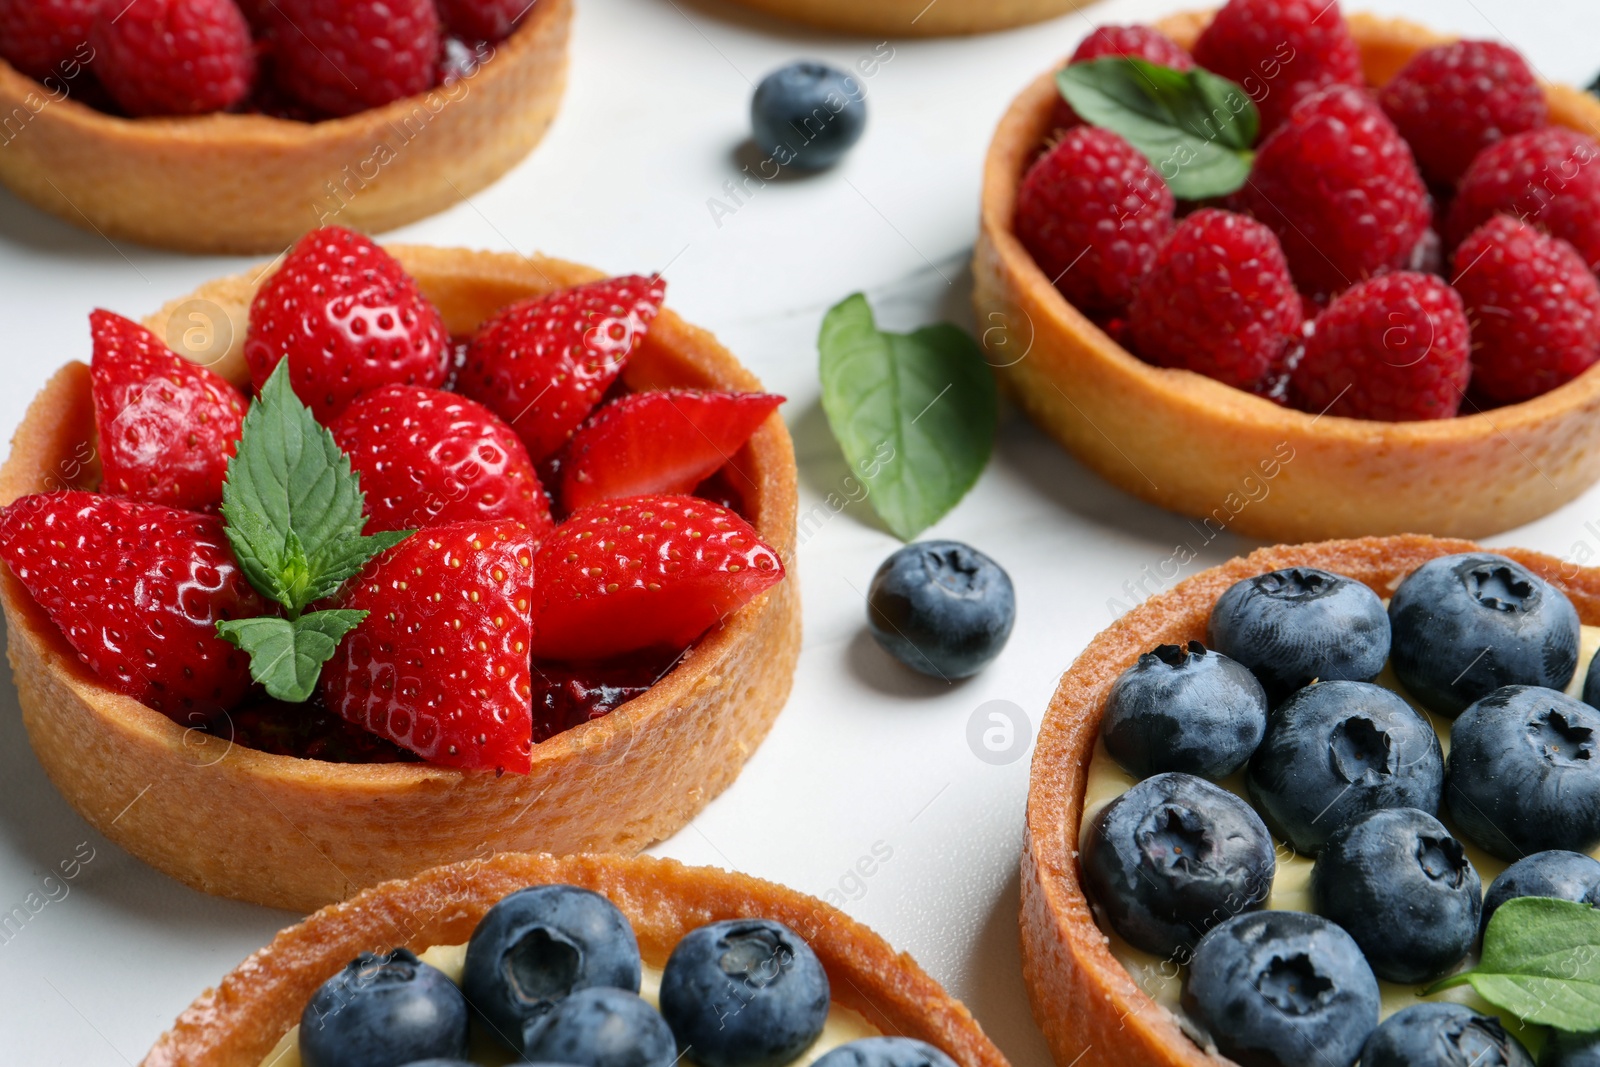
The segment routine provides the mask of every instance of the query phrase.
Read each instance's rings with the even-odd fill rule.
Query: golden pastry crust
[[[633,853],[673,833],[731,783],[768,731],[789,693],[799,647],[800,615],[795,559],[796,470],[790,437],[774,415],[732,462],[745,480],[747,514],[790,571],[787,578],[712,631],[661,682],[611,714],[534,746],[530,775],[499,775],[414,764],[344,765],[261,753],[188,729],[99,683],[6,568],[0,567],[0,594],[9,632],[9,655],[31,744],[55,785],[91,824],[144,861],[200,891],[307,912],[371,885],[444,863],[505,851]],[[596,279],[600,272],[559,260],[396,245],[392,250],[443,312],[451,332],[464,334],[490,313],[518,299]],[[31,405],[0,474],[0,505],[29,493],[97,484],[88,368],[73,362],[60,370]],[[761,385],[715,338],[664,309],[624,374],[635,388],[669,386],[755,390]],[[254,281],[240,276],[211,283],[145,321],[162,337],[174,313],[211,315],[218,323],[243,322]],[[244,372],[241,325],[215,366],[238,379]]]
[[[196,117],[125,119],[100,112],[31,80],[0,60],[0,180],[20,197],[74,225],[149,245],[197,253],[276,253],[313,228],[332,222],[369,232],[382,232],[439,212],[491,184],[532,151],[553,120],[565,87],[572,0],[539,0],[523,23],[470,79],[344,118],[307,125],[260,115],[215,114]]]
[[[283,932],[196,1000],[146,1056],[142,1067],[256,1067],[294,1023],[315,989],[360,952],[465,943],[486,911],[510,892],[535,884],[571,884],[599,892],[618,906],[632,922],[645,961],[660,967],[682,936],[701,925],[729,918],[764,917],[784,922],[809,941],[828,973],[834,1001],[860,1013],[881,1032],[925,1040],[951,1055],[961,1067],[1007,1067],[1007,1062],[962,1004],[951,997],[906,954],[895,952],[881,937],[822,901],[749,876],[646,857],[505,855],[433,869],[410,879],[385,883],[323,910]]]
[[[1481,414],[1427,422],[1389,423],[1308,414],[1287,409],[1195,373],[1151,366],[1125,350],[1067,302],[1032,260],[1011,229],[1018,183],[1047,130],[1057,97],[1052,74],[1042,75],[1016,99],[997,129],[984,167],[980,236],[974,255],[975,305],[989,357],[1006,389],[1038,425],[1110,483],[1151,502],[1262,539],[1292,541],[1426,530],[1443,535],[1476,537],[1525,524],[1573,499],[1600,476],[1600,367],[1538,398]],[[1349,19],[1370,83],[1383,84],[1418,50],[1446,39],[1414,24],[1354,14]],[[1546,86],[1552,122],[1585,131],[1600,128],[1600,101],[1568,87]],[[1180,15],[1159,24],[1181,44],[1191,46],[1210,15]]]
[[[1174,1017],[1142,991],[1110,952],[1108,940],[1095,923],[1081,883],[1076,852],[1088,772],[1110,686],[1141,654],[1158,645],[1204,640],[1211,608],[1226,589],[1246,577],[1291,566],[1310,566],[1353,577],[1387,598],[1406,575],[1431,558],[1480,549],[1473,542],[1409,535],[1266,548],[1203,572],[1134,608],[1095,638],[1061,678],[1042,723],[1032,763],[1023,864],[1021,918],[1024,972],[1034,1013],[1058,1064],[1085,1067],[1195,1067],[1229,1062],[1202,1052],[1180,1029]],[[1516,549],[1495,549],[1549,580],[1569,596],[1585,625],[1600,625],[1600,569],[1579,567],[1542,554]]]
[[[985,33],[1054,18],[1081,6],[1090,0],[912,0],[734,0],[736,2],[777,17],[834,31],[903,37],[920,37]]]

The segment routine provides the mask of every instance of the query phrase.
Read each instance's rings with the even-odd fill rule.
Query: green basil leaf
[[[1147,157],[1178,198],[1193,200],[1225,195],[1239,189],[1248,177],[1254,156],[1251,150],[1260,130],[1259,111],[1239,85],[1199,68],[1183,72],[1131,57],[1107,57],[1068,65],[1056,74],[1059,92],[1085,121],[1119,134]]]
[[[833,433],[852,468],[868,486],[868,502],[893,533],[908,542],[950,510],[976,482],[991,454],[997,419],[997,395],[994,381],[973,339],[957,327],[942,323],[902,335],[878,330],[866,298],[858,292],[831,309],[824,318],[819,339],[823,407]]]
[[[1511,899],[1496,910],[1485,933],[1482,957],[1476,969],[1437,982],[1427,993],[1468,982],[1484,1000],[1529,1022],[1574,1032],[1600,1031],[1600,911],[1586,904],[1551,898],[1528,897]]]
[[[340,639],[366,617],[367,611],[341,609],[311,613],[292,620],[275,617],[264,617],[218,622],[217,627],[220,636],[249,654],[252,677],[274,698],[290,702],[304,702],[314,693],[322,666],[334,653]]]

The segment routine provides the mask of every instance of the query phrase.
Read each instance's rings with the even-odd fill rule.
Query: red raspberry
[[[1182,71],[1192,70],[1195,61],[1187,51],[1158,30],[1144,25],[1115,26],[1108,25],[1096,28],[1079,45],[1069,59],[1067,65],[1108,57],[1133,57]],[[1065,100],[1061,99],[1057,103],[1052,129],[1063,129],[1078,125],[1081,120]]]
[[[123,110],[135,116],[204,114],[229,108],[248,96],[255,74],[255,54],[248,24],[233,0],[135,0],[116,17],[98,19],[90,36],[95,53],[94,69],[108,93]]]
[[[446,29],[469,41],[499,41],[509,36],[523,17],[534,5],[535,0],[437,0],[437,6]]]
[[[1018,190],[1014,227],[1019,239],[1064,296],[1090,316],[1114,316],[1127,311],[1136,283],[1152,263],[1174,224],[1175,199],[1169,188],[1141,153],[1111,131],[1093,127],[1075,127],[1030,167]]]
[[[1263,378],[1302,324],[1301,302],[1277,239],[1267,227],[1248,217],[1216,209],[1203,209],[1181,221],[1141,284],[1129,317],[1137,351],[1153,364],[1195,371],[1238,388],[1249,389]]]
[[[0,56],[24,74],[39,80],[52,76],[62,77],[63,67],[73,61],[85,63],[91,54],[86,47],[101,0],[0,0]]]
[[[1194,58],[1201,67],[1237,82],[1259,107],[1263,133],[1269,133],[1287,120],[1298,101],[1331,85],[1363,85],[1360,54],[1335,0],[1230,0],[1201,34],[1194,47]]]
[[[1437,277],[1411,272],[1398,272],[1366,280],[1352,287],[1318,316],[1290,382],[1296,406],[1307,411],[1354,418],[1401,422],[1455,416],[1470,376],[1470,336],[1460,295]]]
[[[276,75],[280,88],[314,108],[334,116],[349,115],[426,91],[434,85],[442,43],[440,20],[432,0],[276,0],[284,18],[297,32],[276,34]]]
[[[1506,215],[1499,215],[1472,233],[1455,252],[1456,288],[1464,302],[1473,325],[1473,385],[1494,402],[1517,402],[1535,397],[1574,378],[1600,358],[1600,285],[1570,243],[1547,235]]]
[[[1472,231],[1498,213],[1511,214],[1573,244],[1592,269],[1600,269],[1600,143],[1588,135],[1560,127],[1548,127],[1505,138],[1482,151],[1463,176],[1448,215],[1444,235],[1447,247],[1454,248]]]
[[[1363,90],[1340,86],[1304,99],[1287,121],[1261,145],[1248,184],[1240,191],[1240,203],[1277,233],[1298,284],[1313,296],[1335,293],[1372,274],[1408,267],[1432,220],[1431,200],[1408,147],[1373,99]]]
[[[1484,41],[1460,41],[1429,48],[1415,55],[1378,94],[1382,107],[1410,145],[1427,180],[1453,186],[1483,147],[1509,136],[1546,125],[1548,112],[1543,92],[1521,54],[1502,44]]]

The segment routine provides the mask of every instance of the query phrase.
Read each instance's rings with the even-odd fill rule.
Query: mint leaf
[[[853,471],[868,485],[868,501],[894,534],[908,542],[950,510],[976,482],[991,454],[997,419],[996,386],[975,342],[964,331],[947,324],[925,327],[907,335],[878,331],[867,299],[858,293],[848,297],[825,315],[819,338],[822,401],[831,429]]]
[[[1146,156],[1179,199],[1196,200],[1225,195],[1239,189],[1248,177],[1254,156],[1252,149],[1260,129],[1259,114],[1255,104],[1237,84],[1197,67],[1187,73],[1132,57],[1109,57],[1067,65],[1055,76],[1060,93],[1085,121],[1119,134]]]
[[[316,601],[332,595],[348,580],[358,574],[372,557],[402,542],[415,530],[385,532],[330,543],[309,560],[309,573],[306,591],[306,602]]]
[[[312,695],[322,666],[334,653],[341,638],[360,623],[369,612],[361,610],[336,609],[303,615],[293,620],[269,617],[222,621],[217,624],[218,635],[249,654],[252,677],[274,698],[290,702],[303,702]]]
[[[1572,1032],[1600,1031],[1600,911],[1586,904],[1551,898],[1527,897],[1509,900],[1496,910],[1485,933],[1482,957],[1474,970],[1445,979],[1426,990],[1424,995],[1467,982],[1484,999],[1526,1021]]]

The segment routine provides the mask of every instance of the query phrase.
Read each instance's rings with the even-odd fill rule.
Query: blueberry
[[[572,1065],[576,1067],[671,1067],[679,1055],[671,1029],[656,1009],[634,992],[615,988],[595,987],[574,991],[544,1015],[530,1019],[523,1032],[523,1045],[529,1062]]]
[[[1600,862],[1587,855],[1565,850],[1548,850],[1530,855],[1510,865],[1491,884],[1484,901],[1481,928],[1485,930],[1494,911],[1509,900],[1522,897],[1549,897],[1600,906]]]
[[[1385,808],[1410,807],[1433,813],[1438,811],[1444,779],[1444,759],[1439,739],[1429,721],[1393,692],[1372,683],[1333,680],[1302,688],[1271,713],[1263,741],[1251,759],[1246,773],[1249,792],[1272,830],[1303,853],[1315,853],[1344,822],[1359,813]]]
[[[1347,577],[1312,568],[1294,567],[1241,580],[1223,593],[1212,610],[1208,626],[1208,645],[1253,670],[1273,704],[1314,680],[1372,680],[1381,672],[1390,652],[1390,626],[1380,598],[1365,585]]]
[[[304,1067],[399,1067],[430,1057],[465,1058],[469,1033],[469,1009],[461,992],[444,973],[420,961],[412,952],[400,947],[385,955],[363,953],[325,982],[313,995],[301,1015],[298,1047]]]
[[[919,1040],[902,1037],[877,1037],[856,1040],[838,1047],[816,1060],[811,1067],[956,1067],[955,1062],[947,1055],[931,1045]]]
[[[1390,1016],[1369,1037],[1362,1054],[1361,1067],[1534,1067],[1534,1061],[1525,1048],[1505,1030],[1498,1019],[1480,1014],[1463,1005],[1445,1002],[1415,1004]]]
[[[1557,691],[1531,686],[1506,686],[1470,705],[1452,725],[1445,794],[1447,807],[1458,828],[1469,840],[1498,858],[1511,862],[1531,853],[1554,849],[1591,852],[1600,840],[1600,711]]]
[[[1600,1067],[1600,1033],[1576,1034],[1551,1029],[1539,1062],[1541,1067]]]
[[[798,61],[768,74],[757,87],[750,106],[754,143],[781,167],[792,166],[800,170],[819,170],[835,164],[860,138],[867,122],[864,89],[853,77],[819,62]]]
[[[543,1016],[573,992],[594,987],[612,987],[637,993],[641,980],[641,961],[636,938],[626,917],[605,897],[571,885],[534,886],[508,895],[491,908],[472,933],[465,959],[462,987],[469,1001],[508,1044],[523,1034],[528,1023]]]
[[[1476,553],[1439,557],[1416,569],[1397,589],[1388,608],[1394,635],[1392,658],[1394,670],[1407,692],[1430,711],[1451,716],[1504,685],[1527,685],[1564,689],[1576,670],[1580,624],[1574,607],[1563,593],[1510,559],[1492,554]]]
[[[1341,928],[1326,919],[1306,913],[1274,910],[1238,916],[1214,928],[1199,942],[1184,986],[1183,1002],[1227,1057],[1241,1064],[1290,1067],[1351,1067],[1378,1021],[1380,997],[1377,981],[1355,942]]]
[[[1143,780],[1105,806],[1094,819],[1083,845],[1082,864],[1088,893],[1112,928],[1133,946],[1163,956],[1185,953],[1210,927],[1242,912],[1262,908],[1270,892],[1276,868],[1273,842],[1256,812],[1238,796],[1191,774],[1165,773]]]
[[[695,929],[678,942],[663,971],[660,989],[661,1012],[682,1047],[690,1050],[699,1067],[777,1067],[794,1059],[816,1040],[826,1023],[830,1006],[829,980],[815,953],[797,933],[777,921],[753,918],[717,922]]]
[[[958,541],[931,541],[908,545],[890,556],[875,573],[868,594],[868,623],[874,637],[885,650],[906,665],[922,673],[950,680],[975,675],[999,654],[1011,634],[1015,613],[1014,589],[1007,573],[989,557]]]
[[[1309,883],[1316,912],[1344,927],[1359,944],[1376,976],[1390,981],[1413,984],[1437,976],[1461,960],[1471,948],[1477,936],[1482,900],[1482,884],[1463,847],[1433,815],[1416,809],[1400,808],[1367,812],[1350,820],[1330,838],[1314,863]]]
[[[1595,655],[1591,659],[1585,675],[1585,680],[1582,692],[1582,699],[1591,706],[1600,707],[1600,655]]]
[[[1175,645],[1162,645],[1144,655],[1113,684],[1102,722],[1102,737],[1111,756],[1130,773],[1140,778],[1162,772],[1177,771],[1220,780],[1241,768],[1259,744],[1266,727],[1268,707],[1264,690],[1249,670],[1220,653],[1207,650],[1201,642],[1191,641],[1186,650]]]

